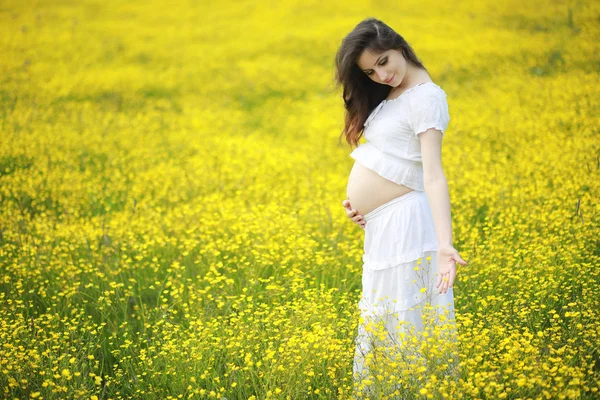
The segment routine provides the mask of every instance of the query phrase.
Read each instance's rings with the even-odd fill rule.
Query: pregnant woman
[[[355,380],[364,379],[374,361],[368,355],[376,346],[368,326],[375,321],[382,321],[388,338],[401,344],[401,332],[421,332],[424,328],[424,305],[429,304],[444,309],[450,321],[454,321],[454,305],[453,286],[456,275],[456,263],[467,265],[452,244],[451,212],[448,188],[441,161],[442,138],[450,120],[445,92],[434,82],[405,39],[380,20],[368,18],[361,22],[344,38],[336,56],[336,81],[342,86],[346,112],[343,136],[355,148],[350,155],[355,160],[347,186],[347,199],[343,203],[349,217],[365,229],[362,284],[362,297],[359,303],[362,317],[357,336],[354,363]],[[363,135],[366,143],[357,144]]]

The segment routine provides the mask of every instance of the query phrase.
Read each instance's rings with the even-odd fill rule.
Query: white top
[[[432,82],[426,82],[407,89],[399,97],[389,100],[383,100],[371,113],[365,122],[363,132],[366,142],[359,146],[349,155],[365,167],[374,171],[383,177],[398,184],[407,186],[415,190],[424,191],[424,179],[419,134],[431,128],[440,130],[443,136],[450,120],[446,94],[439,86]]]

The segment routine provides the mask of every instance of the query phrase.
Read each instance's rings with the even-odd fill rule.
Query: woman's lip
[[[384,83],[389,83],[394,79],[395,75],[395,72],[392,77],[391,76],[390,80],[389,80]]]

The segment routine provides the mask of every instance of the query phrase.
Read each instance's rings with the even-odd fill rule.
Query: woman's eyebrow
[[[374,65],[377,65],[381,57],[382,57],[386,54],[383,54],[379,56],[376,61]],[[369,70],[368,68],[367,70],[363,70],[363,72],[365,72]]]

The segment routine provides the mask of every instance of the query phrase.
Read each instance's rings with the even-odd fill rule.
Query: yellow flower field
[[[600,204],[599,77],[600,3],[592,1],[405,1],[401,2],[287,1],[274,2],[6,0],[0,6],[0,397],[8,399],[350,399],[354,390],[352,362],[359,311],[363,231],[348,219],[341,205],[352,161],[349,146],[338,142],[343,120],[342,90],[334,85],[334,55],[342,39],[362,18],[379,17],[405,37],[448,98],[451,121],[444,140],[443,159],[452,205],[454,245],[469,265],[459,268],[455,293],[459,347],[459,379],[446,379],[440,371],[455,360],[437,357],[443,331],[412,344],[424,354],[420,368],[392,362],[369,383],[386,399],[589,399],[600,397]]]

